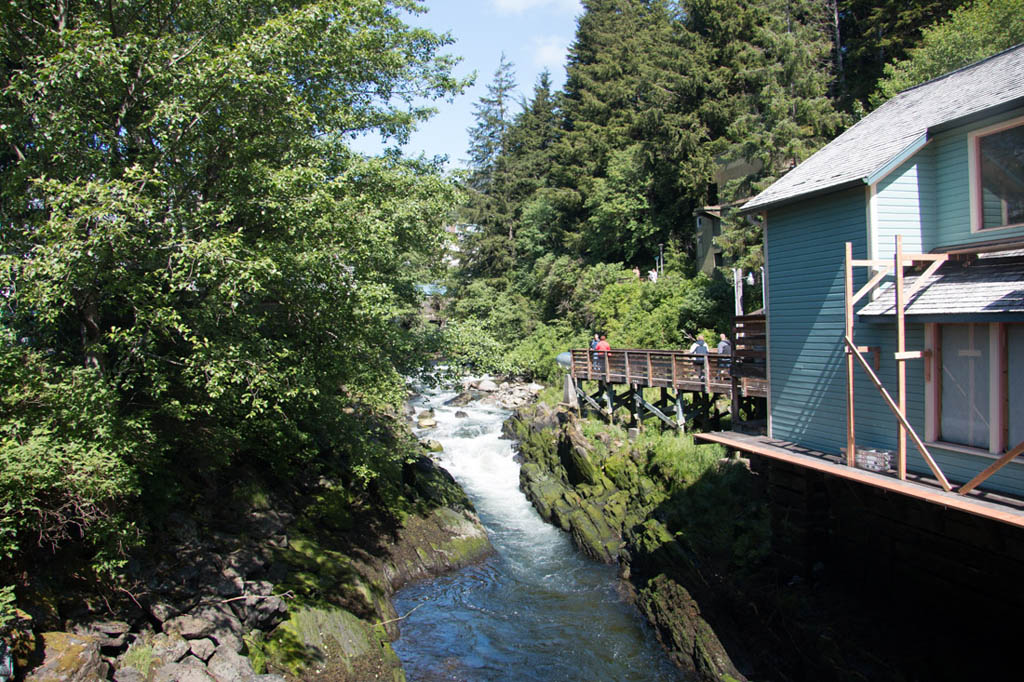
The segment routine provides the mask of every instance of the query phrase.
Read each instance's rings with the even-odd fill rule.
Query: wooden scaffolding
[[[925,349],[906,350],[906,308],[910,299],[948,259],[948,254],[903,253],[902,237],[896,235],[893,260],[857,259],[852,258],[852,242],[845,243],[845,334],[847,382],[847,430],[846,463],[852,467],[856,465],[857,452],[855,421],[854,368],[857,363],[865,372],[897,419],[896,473],[900,480],[906,480],[907,437],[911,439],[942,488],[948,492],[953,488],[907,417],[906,363],[911,360],[923,360],[926,382],[936,372],[942,371],[931,352]],[[878,377],[881,348],[857,345],[854,339],[854,305],[883,282],[890,274],[893,278],[894,304],[896,327],[896,348],[893,357],[897,364],[897,395],[895,400]],[[958,487],[957,492],[964,496],[1019,455],[1024,453],[1024,442],[1007,452],[967,483]],[[860,289],[854,292],[853,270],[856,266],[873,269],[874,273]],[[910,286],[905,285],[905,271],[907,267],[924,268]],[[867,359],[864,354],[871,354],[872,360]]]

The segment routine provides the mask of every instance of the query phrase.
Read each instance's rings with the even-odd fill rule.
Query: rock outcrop
[[[467,498],[448,473],[424,456],[406,462],[400,477],[414,508],[400,515],[366,518],[362,527],[351,518],[346,491],[325,480],[306,507],[257,505],[231,528],[201,530],[193,518],[179,512],[172,515],[164,547],[131,564],[132,594],[123,604],[123,620],[99,619],[83,608],[67,618],[51,612],[39,621],[67,629],[42,634],[45,650],[35,656],[40,662],[24,678],[36,682],[113,679],[119,682],[278,682],[319,679],[330,680],[405,679],[401,666],[389,643],[399,635],[391,596],[402,584],[479,561],[493,550]]]
[[[657,470],[642,451],[632,449],[625,438],[619,441],[586,438],[574,417],[540,404],[519,413],[506,423],[506,433],[518,440],[523,462],[520,472],[520,485],[542,517],[568,531],[581,551],[600,561],[619,564],[621,574],[630,579],[640,609],[649,619],[658,637],[676,664],[700,680],[746,680],[735,666],[727,650],[681,578],[691,573],[684,568],[692,560],[662,523],[654,518],[670,495],[667,481],[658,479]]]

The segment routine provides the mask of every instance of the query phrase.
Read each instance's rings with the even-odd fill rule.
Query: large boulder
[[[559,444],[559,453],[562,464],[569,478],[569,482],[574,485],[586,484],[591,485],[602,485],[604,481],[604,476],[599,466],[591,458],[592,447],[579,429],[573,425],[565,430],[565,435]]]
[[[77,635],[66,632],[47,632],[42,635],[45,650],[43,663],[25,676],[25,682],[99,682],[108,678],[109,666],[103,659],[100,652],[101,638],[91,635]]]
[[[248,658],[240,655],[230,645],[220,645],[206,665],[206,669],[218,682],[241,681],[251,680],[255,677],[255,673]]]
[[[499,390],[499,386],[494,382],[488,379],[484,379],[477,383],[476,386],[477,390],[482,391],[487,393],[491,393],[495,392]]]
[[[346,610],[335,607],[298,607],[291,610],[288,619],[275,629],[266,644],[267,664],[268,670],[287,674],[303,679],[367,679],[398,680],[404,678],[400,663],[389,642],[381,637],[378,630]]]

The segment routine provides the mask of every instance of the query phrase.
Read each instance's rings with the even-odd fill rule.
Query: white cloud
[[[566,39],[560,36],[548,35],[550,36],[535,36],[532,40],[532,58],[535,66],[546,68],[550,71],[555,72],[564,65],[567,50],[569,43]]]
[[[579,14],[582,10],[582,6],[580,0],[492,0],[493,5],[500,13],[515,14],[520,14],[538,8],[548,8]]]

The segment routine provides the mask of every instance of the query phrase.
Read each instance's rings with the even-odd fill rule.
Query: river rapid
[[[497,553],[486,561],[439,578],[406,586],[392,599],[399,614],[409,614],[400,623],[401,635],[394,645],[411,682],[510,680],[584,680],[588,682],[630,680],[682,680],[681,672],[671,664],[635,608],[624,602],[617,590],[616,567],[594,563],[575,550],[568,534],[544,522],[518,488],[519,464],[515,461],[512,441],[501,439],[501,425],[510,412],[477,403],[462,407],[447,407],[443,403],[456,395],[452,392],[425,393],[412,402],[418,410],[434,408],[437,427],[421,434],[444,445],[438,462],[453,475],[472,501]],[[460,410],[469,416],[455,417]]]

